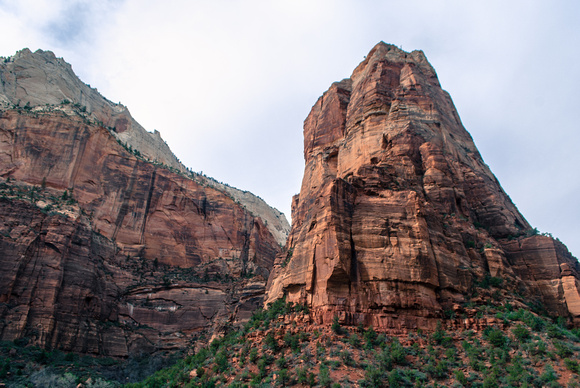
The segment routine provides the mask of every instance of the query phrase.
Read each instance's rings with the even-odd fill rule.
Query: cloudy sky
[[[579,114],[580,110],[580,1],[450,1],[340,1],[169,0],[165,1],[0,0],[0,56],[8,56],[23,48],[51,50],[71,64],[79,77],[111,100],[123,103],[147,130],[158,129],[179,159],[188,167],[258,195],[290,217],[290,199],[299,189],[303,171],[302,124],[314,102],[333,82],[347,77],[373,46],[381,40],[407,50],[422,49],[438,73],[441,84],[451,95],[462,119],[488,165],[529,222],[543,232],[550,232],[567,244],[573,254],[580,257],[580,150]]]

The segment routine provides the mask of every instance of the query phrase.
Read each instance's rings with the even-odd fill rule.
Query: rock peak
[[[412,64],[421,68],[423,72],[428,73],[431,78],[437,79],[436,73],[432,66],[431,66],[422,50],[415,50],[411,52],[407,52],[403,50],[395,45],[386,43],[382,41],[374,46],[362,62],[357,67],[353,72],[351,79],[355,80],[368,68],[373,68],[378,63],[405,64]],[[437,82],[437,86],[439,86],[438,81]]]
[[[534,235],[529,224],[511,201],[479,154],[471,137],[464,127],[449,95],[441,89],[435,72],[421,51],[406,52],[393,45],[379,42],[349,78],[334,84],[314,105],[304,124],[305,170],[300,193],[293,201],[293,224],[286,248],[287,254],[278,258],[269,280],[267,303],[285,295],[288,301],[309,305],[317,322],[330,322],[335,315],[348,324],[365,323],[375,327],[396,329],[433,326],[444,312],[466,303],[474,286],[484,279],[495,277],[505,279],[503,295],[512,297],[516,290],[525,298],[538,298],[554,314],[580,321],[579,265],[562,244],[548,237]]]

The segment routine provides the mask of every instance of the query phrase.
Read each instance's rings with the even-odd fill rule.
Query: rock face
[[[52,54],[24,51],[0,65],[4,106],[0,111],[0,339],[5,340],[27,337],[36,345],[99,355],[124,356],[135,353],[182,348],[202,329],[225,322],[245,319],[262,303],[265,286],[275,257],[284,241],[284,216],[256,200],[252,194],[229,188],[234,193],[242,193],[257,204],[251,212],[229,192],[172,162],[170,151],[159,148],[135,148],[121,140],[118,120],[128,124],[124,128],[138,136],[149,136],[130,116],[127,110],[107,101],[76,79],[69,66]],[[280,220],[272,233],[271,218]],[[65,67],[65,76],[55,77]],[[43,81],[48,92],[43,96]],[[83,97],[79,100],[71,99],[78,94]],[[264,220],[258,212],[268,213]],[[149,144],[150,140],[132,144]]]
[[[429,327],[448,310],[464,302],[478,282],[486,278],[503,278],[504,287],[526,299],[538,296],[549,312],[579,320],[578,263],[561,243],[549,237],[532,234],[530,226],[511,201],[480,156],[469,134],[463,127],[449,95],[441,89],[435,72],[421,51],[405,52],[381,41],[347,79],[333,84],[314,105],[304,125],[305,172],[300,193],[293,200],[293,224],[284,255],[278,257],[267,287],[267,304],[286,294],[287,301],[308,304],[316,321],[329,323],[336,314],[344,323],[363,323],[386,329]]]
[[[82,82],[74,73],[71,66],[61,58],[56,58],[52,52],[39,50],[33,53],[25,48],[9,58],[0,58],[0,109],[24,107],[37,111],[49,110],[78,115],[86,121],[94,122],[111,129],[110,133],[123,143],[138,151],[141,156],[154,162],[163,164],[178,171],[191,174],[192,178],[207,186],[212,186],[232,197],[254,214],[261,218],[280,244],[284,245],[290,229],[288,222],[283,214],[267,205],[263,200],[248,192],[242,191],[189,171],[175,156],[161,137],[158,131],[148,132],[133,118],[125,106],[111,102],[102,96],[97,90]]]

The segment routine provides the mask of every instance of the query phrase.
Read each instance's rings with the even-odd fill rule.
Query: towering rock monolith
[[[267,288],[267,303],[286,295],[287,301],[308,304],[316,322],[330,322],[335,315],[343,322],[353,324],[362,323],[385,329],[432,327],[446,312],[461,308],[474,294],[474,288],[491,280],[522,301],[541,303],[549,313],[577,320],[580,316],[578,264],[562,243],[546,236],[537,235],[506,194],[480,155],[469,133],[464,129],[450,97],[441,87],[435,72],[421,51],[406,52],[382,42],[375,46],[349,78],[335,83],[317,100],[304,124],[305,171],[300,192],[293,200],[293,224],[284,255],[278,257]]]

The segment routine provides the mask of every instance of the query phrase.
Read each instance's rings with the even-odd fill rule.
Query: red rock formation
[[[2,198],[0,204],[0,338],[7,341],[27,335],[38,345],[103,355],[125,356],[133,352],[183,347],[196,331],[221,321],[247,317],[261,302],[266,280],[279,247],[278,242],[259,217],[253,215],[228,195],[212,187],[206,187],[181,173],[176,173],[138,157],[119,144],[109,130],[77,117],[55,112],[35,112],[25,109],[4,111],[0,115],[0,169]]]
[[[42,113],[49,112],[77,116],[87,123],[98,123],[107,128],[111,129],[110,134],[133,149],[138,150],[141,156],[157,163],[161,163],[181,172],[187,173],[188,169],[178,161],[160,135],[158,131],[148,132],[133,118],[125,106],[111,102],[102,96],[97,90],[82,82],[74,73],[71,66],[61,58],[57,58],[52,52],[39,50],[33,53],[25,48],[14,55],[0,61],[0,109],[20,108],[31,112]],[[263,200],[251,193],[228,186],[201,175],[190,173],[194,179],[204,185],[213,187],[233,198],[248,210],[262,219],[267,227],[281,245],[285,243],[290,227],[284,215],[266,204]]]
[[[529,296],[539,294],[549,312],[579,318],[578,263],[562,244],[543,236],[523,237],[531,228],[506,194],[479,154],[469,134],[463,127],[449,95],[441,89],[436,74],[421,51],[407,53],[391,45],[379,43],[355,70],[350,78],[336,83],[316,102],[304,124],[305,171],[300,193],[293,201],[293,223],[285,254],[278,257],[267,288],[267,303],[286,295],[289,301],[309,304],[317,321],[329,322],[335,314],[348,323],[364,323],[383,328],[431,326],[443,311],[465,301],[476,280],[486,276],[503,277],[505,286]]]

